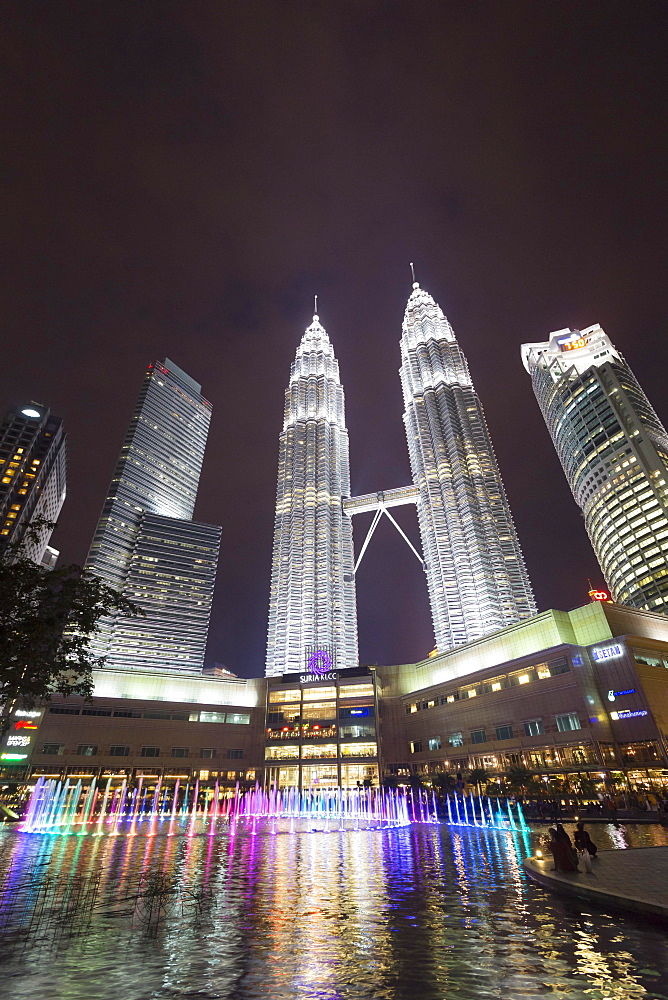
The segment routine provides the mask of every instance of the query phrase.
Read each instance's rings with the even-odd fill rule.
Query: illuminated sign
[[[636,692],[636,689],[626,689],[618,691],[610,690],[609,691],[607,696],[609,701],[614,702],[616,698],[626,695],[631,694]]]
[[[616,711],[610,712],[610,716],[614,721],[640,717],[648,716],[648,710],[623,710],[618,712]]]
[[[609,593],[603,590],[590,590],[588,593],[592,601],[608,602],[612,604],[612,600]]]
[[[559,339],[557,342],[562,351],[568,351],[578,349],[587,346],[587,340],[581,336],[579,331],[575,331],[568,337]]]
[[[324,647],[308,647],[306,651],[306,673],[300,676],[300,683],[307,683],[315,681],[326,680],[332,681],[338,679],[338,673],[334,670],[335,665],[331,649]]]
[[[324,648],[314,650],[307,655],[306,669],[307,673],[320,675],[330,673],[333,667],[332,657],[328,649]]]
[[[319,681],[337,681],[339,676],[336,671],[324,674],[310,674],[300,675],[300,683],[307,683]]]
[[[0,761],[10,764],[22,764],[28,760],[33,750],[37,731],[43,714],[43,710],[15,709],[12,713],[11,725],[0,741]]]
[[[577,654],[576,654],[572,656],[572,662],[574,666],[582,666],[583,664],[583,660],[581,655]]]
[[[7,737],[6,742],[6,747],[26,747],[30,745],[31,739],[30,735],[16,735],[12,734]]]
[[[619,657],[623,655],[623,647],[618,644],[607,646],[608,647],[597,647],[592,650],[592,656],[595,661],[602,661],[613,658]]]

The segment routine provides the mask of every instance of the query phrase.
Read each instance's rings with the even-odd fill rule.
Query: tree
[[[534,786],[534,775],[530,770],[520,765],[514,765],[507,769],[504,776],[504,782],[513,792],[525,792]]]
[[[77,565],[69,565],[50,571],[25,558],[20,551],[13,550],[0,565],[0,736],[9,728],[11,711],[19,699],[27,709],[55,694],[91,696],[93,689],[92,670],[104,664],[104,658],[95,656],[90,649],[90,641],[102,617],[112,614],[131,616],[143,613],[141,609]],[[32,529],[39,531],[41,524]]]
[[[474,768],[469,773],[467,779],[467,783],[476,785],[478,788],[478,794],[481,794],[481,788],[483,785],[487,785],[489,778],[488,772],[483,768]]]
[[[446,794],[455,790],[456,786],[456,780],[453,775],[443,772],[441,772],[433,776],[432,782],[434,787],[441,793]]]

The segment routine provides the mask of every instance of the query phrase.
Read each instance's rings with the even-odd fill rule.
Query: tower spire
[[[416,281],[414,267],[414,263],[410,261],[410,267],[412,276],[413,284],[413,288],[415,288],[419,287],[419,283]]]
[[[314,319],[318,318],[318,296],[316,293],[314,296],[314,313],[313,317]]]

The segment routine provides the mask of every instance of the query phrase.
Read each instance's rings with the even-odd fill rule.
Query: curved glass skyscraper
[[[285,396],[284,423],[279,445],[279,463],[270,602],[266,672],[269,676],[294,671],[357,666],[358,657],[353,548],[351,521],[342,509],[342,500],[350,495],[349,446],[344,414],[344,396],[339,377],[338,363],[326,332],[315,314],[299,345]]]
[[[552,334],[548,342],[524,344],[521,349],[524,366],[531,376],[534,391],[576,502],[584,514],[585,526],[614,601],[642,609],[664,611],[668,600],[668,435],[622,355],[617,351],[601,327],[596,324],[582,331],[565,329]]]
[[[434,299],[415,282],[404,315],[401,349],[402,364],[400,371],[405,407],[404,416],[413,480],[419,490],[418,513],[437,649],[442,651],[474,640],[536,613],[535,603],[480,400],[472,384],[466,359],[456,340],[453,329]]]
[[[131,618],[116,617],[103,620],[91,646],[97,656],[105,656],[107,668],[200,671],[203,666],[222,528],[192,521],[211,415],[211,404],[201,395],[201,386],[169,359],[148,366],[86,563],[86,568],[142,608],[144,616]]]

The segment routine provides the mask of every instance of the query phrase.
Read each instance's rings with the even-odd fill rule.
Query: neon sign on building
[[[595,661],[602,661],[622,656],[624,651],[622,646],[618,644],[608,646],[594,648],[592,651],[592,656]]]
[[[12,714],[11,725],[0,742],[0,763],[17,765],[25,763],[29,758],[33,750],[36,733],[39,727],[39,723],[43,715],[43,710],[34,710],[16,709]]]
[[[568,337],[559,339],[557,342],[562,351],[568,351],[578,349],[587,346],[587,340],[583,337],[579,335],[579,331],[576,331]]]

